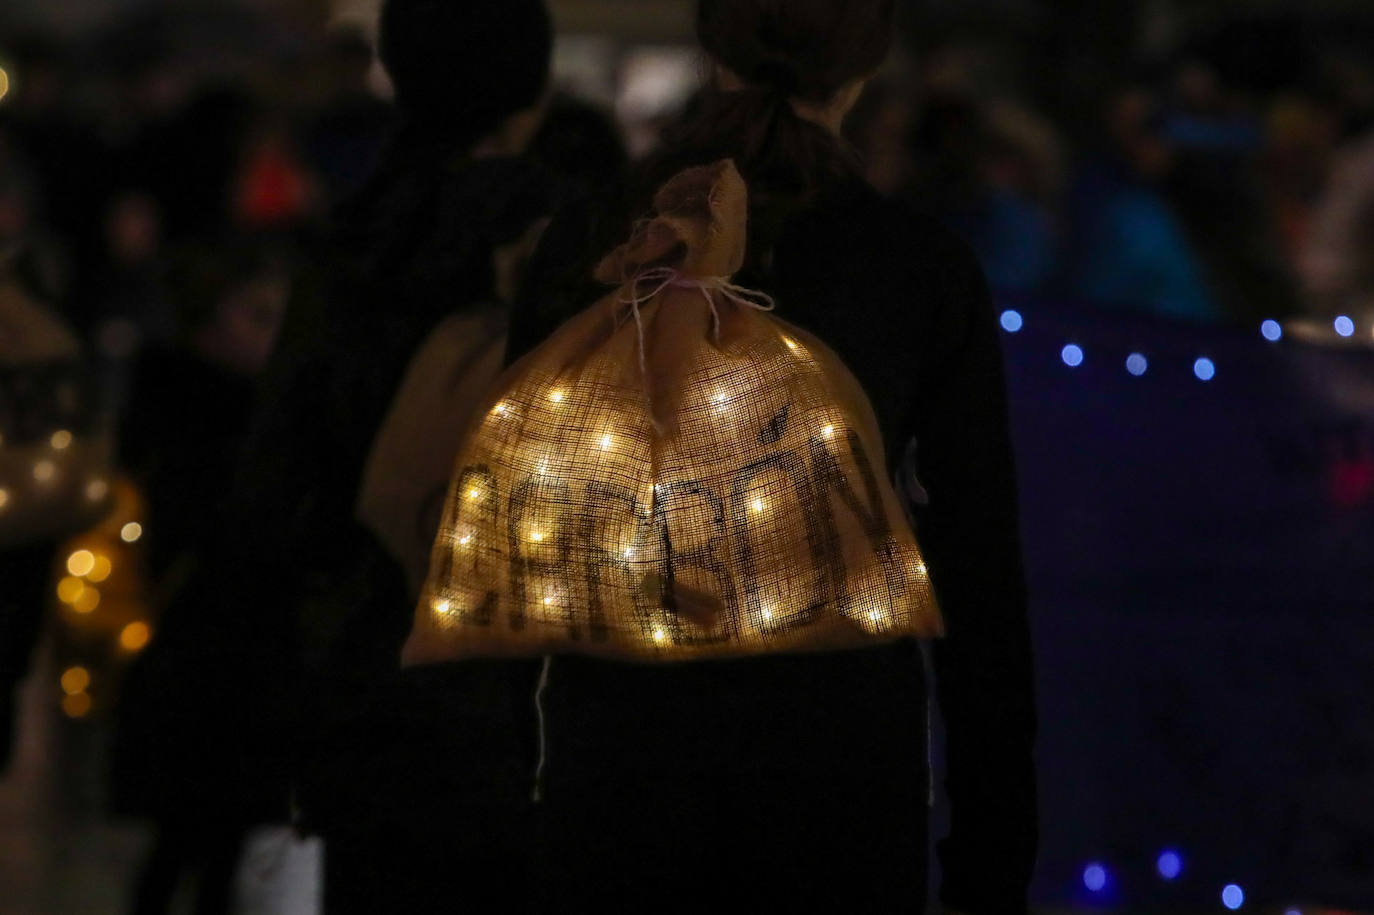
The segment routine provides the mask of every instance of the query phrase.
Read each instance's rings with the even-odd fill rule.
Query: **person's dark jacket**
[[[243,573],[284,616],[299,620],[308,681],[301,721],[298,798],[307,824],[331,837],[384,837],[386,829],[437,834],[453,830],[454,808],[466,803],[501,804],[526,795],[505,773],[521,771],[531,736],[509,726],[503,668],[495,664],[400,674],[399,656],[415,607],[400,567],[354,515],[365,460],[409,363],[436,325],[454,311],[495,302],[492,250],[519,238],[550,207],[551,193],[541,173],[521,159],[442,161],[442,150],[400,143],[369,187],[339,213],[335,230],[296,289],[263,393],[240,484],[248,527]]]
[[[947,781],[953,824],[941,847],[944,903],[972,914],[1024,912],[1036,845],[1036,796],[1032,751],[1035,728],[1031,652],[1002,361],[992,304],[974,255],[950,233],[884,200],[855,177],[831,180],[813,204],[784,219],[770,256],[754,251],[751,264],[735,281],[775,296],[778,316],[813,332],[835,349],[859,379],[874,405],[894,471],[914,440],[915,472],[929,494],[929,504],[913,506],[920,540],[947,624],[948,637],[933,644],[935,679],[947,733]],[[547,699],[547,776],[550,801],[601,780],[654,771],[663,785],[686,784],[712,767],[775,773],[837,785],[870,778],[904,796],[925,771],[924,672],[918,645],[906,641],[881,648],[832,654],[660,667],[558,658],[551,665]],[[531,264],[524,300],[514,315],[508,359],[513,361],[551,333],[561,321],[608,291],[589,280],[593,264],[628,236],[634,206],[604,202],[575,208],[554,220]],[[874,829],[905,828],[890,819]]]

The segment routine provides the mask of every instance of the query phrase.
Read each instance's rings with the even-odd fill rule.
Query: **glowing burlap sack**
[[[732,162],[684,171],[658,192],[654,218],[598,267],[597,277],[620,288],[571,320],[504,374],[464,439],[404,661],[422,663],[476,656],[570,653],[659,661],[843,648],[942,631],[924,564],[883,466],[884,451],[871,406],[854,377],[821,341],[767,313],[772,300],[729,283],[744,257],[747,190]]]

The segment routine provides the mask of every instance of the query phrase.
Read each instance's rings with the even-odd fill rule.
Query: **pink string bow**
[[[713,292],[718,293],[741,307],[769,313],[776,308],[776,301],[768,294],[732,283],[729,277],[690,277],[671,267],[663,266],[640,271],[629,281],[631,296],[618,298],[620,303],[629,307],[637,326],[641,370],[648,375],[645,338],[640,308],[670,287],[700,290],[708,303],[713,319],[713,338],[719,345],[721,322]],[[657,283],[648,293],[639,294],[640,285]]]

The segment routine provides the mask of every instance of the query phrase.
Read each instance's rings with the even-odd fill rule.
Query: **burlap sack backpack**
[[[404,662],[414,664],[477,656],[571,654],[658,661],[839,649],[943,631],[923,560],[883,466],[884,449],[871,406],[854,377],[824,343],[770,314],[771,299],[730,283],[745,254],[747,191],[732,162],[683,171],[658,192],[654,216],[598,267],[597,278],[619,289],[572,319],[504,374],[465,434]]]

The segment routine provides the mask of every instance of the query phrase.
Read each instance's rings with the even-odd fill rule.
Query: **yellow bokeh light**
[[[72,718],[82,718],[90,712],[92,704],[91,697],[86,693],[83,692],[65,696],[62,701],[62,708],[65,714]]]
[[[85,491],[87,498],[91,501],[98,501],[104,498],[108,491],[108,484],[105,480],[97,479],[88,483]]]
[[[71,445],[73,438],[72,433],[67,430],[59,430],[52,433],[50,440],[51,447],[56,450],[63,450],[67,448]]]
[[[75,610],[81,613],[89,613],[96,609],[100,601],[100,593],[98,589],[93,587],[84,587],[82,591],[73,602],[73,606]]]
[[[2,510],[8,505],[10,497],[7,489],[0,488],[0,510]]]
[[[121,539],[129,543],[135,542],[142,536],[143,530],[141,525],[137,522],[129,522],[122,526],[120,533]]]
[[[3,68],[0,68],[0,100],[4,99],[8,93],[10,85],[10,82],[8,74]]]
[[[56,466],[51,460],[42,460],[34,464],[32,472],[34,478],[37,482],[44,483],[51,481],[56,473]]]
[[[57,596],[65,603],[74,604],[84,591],[86,586],[80,579],[68,575],[60,581],[57,587]]]
[[[149,626],[140,620],[128,624],[122,629],[119,638],[120,646],[129,652],[137,651],[145,647],[150,639],[151,633]]]
[[[89,671],[81,666],[74,666],[64,671],[60,679],[61,688],[68,696],[84,692],[90,686],[91,680]]]
[[[108,558],[102,555],[96,555],[93,567],[86,577],[93,582],[101,582],[107,579],[112,571],[112,563]]]
[[[95,565],[95,556],[91,551],[82,549],[74,552],[67,558],[66,567],[71,576],[84,577],[91,572]]]

